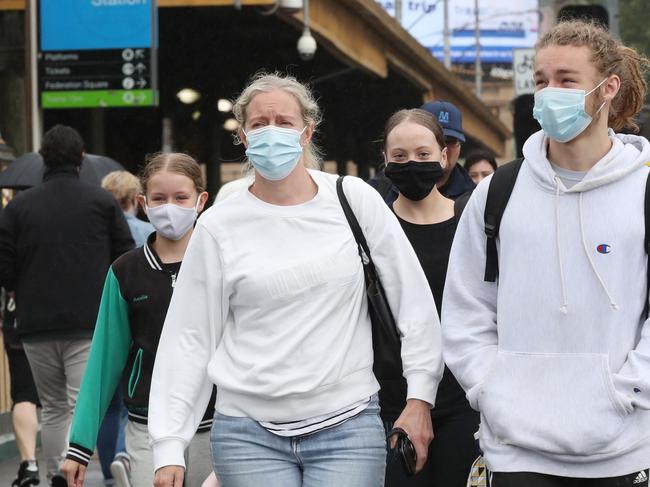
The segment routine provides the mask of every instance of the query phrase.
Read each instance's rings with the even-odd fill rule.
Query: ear
[[[307,125],[305,129],[305,131],[303,135],[304,141],[302,145],[305,146],[309,145],[315,130],[315,125],[313,121],[310,121]]]
[[[200,214],[202,212],[205,205],[209,196],[207,191],[205,191],[200,194],[198,198],[197,211]]]
[[[446,146],[442,149],[441,154],[441,158],[440,163],[442,168],[445,169],[447,168],[448,162],[447,152],[447,148]]]
[[[616,74],[611,74],[603,84],[602,88],[602,92],[603,100],[611,102],[616,95],[620,89],[621,83],[620,77]]]
[[[143,195],[141,194],[137,196],[137,202],[144,211],[147,212],[146,203],[146,197]]]
[[[246,149],[248,148],[248,144],[246,136],[243,129],[240,127],[238,130],[238,136],[241,141]]]

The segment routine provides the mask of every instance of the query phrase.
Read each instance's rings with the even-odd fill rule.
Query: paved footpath
[[[12,482],[15,478],[20,461],[18,457],[14,459],[6,460],[0,462],[0,487],[10,487]],[[86,476],[85,487],[103,487],[105,486],[98,461],[97,462],[96,456],[91,462]],[[45,471],[45,463],[41,457],[39,457],[39,466],[41,470],[41,482],[40,486],[47,487]]]

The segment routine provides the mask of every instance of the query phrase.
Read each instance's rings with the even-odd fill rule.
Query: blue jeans
[[[109,406],[99,429],[97,443],[97,448],[102,472],[105,480],[112,479],[112,475],[110,471],[110,466],[116,454],[121,452],[125,452],[125,444],[124,433],[127,417],[127,411],[124,405],[121,391],[119,385],[109,405]]]
[[[330,487],[335,486],[358,487],[384,487],[386,444],[384,429],[379,416],[378,398],[375,394],[366,410],[340,425],[305,436],[295,437],[281,437],[269,432],[251,418],[233,417],[217,414],[212,429],[211,443],[214,468],[223,487]]]

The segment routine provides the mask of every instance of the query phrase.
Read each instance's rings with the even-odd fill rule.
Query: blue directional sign
[[[37,0],[39,17],[39,82],[42,108],[71,108],[125,106],[149,106],[157,104],[157,75],[156,71],[157,37],[157,9],[156,0]]]
[[[40,22],[41,30],[40,43],[41,51],[61,51],[95,49],[151,48],[155,33],[151,0],[40,0]]]

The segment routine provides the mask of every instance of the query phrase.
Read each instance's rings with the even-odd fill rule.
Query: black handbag
[[[368,298],[368,309],[372,325],[372,338],[374,354],[374,360],[373,371],[380,385],[379,398],[382,420],[392,423],[397,419],[406,405],[407,384],[402,372],[401,347],[401,338],[383,288],[376,271],[366,239],[356,217],[353,212],[345,195],[342,184],[345,176],[340,176],[336,183],[337,194],[344,213],[357,243],[364,271],[366,290]]]

